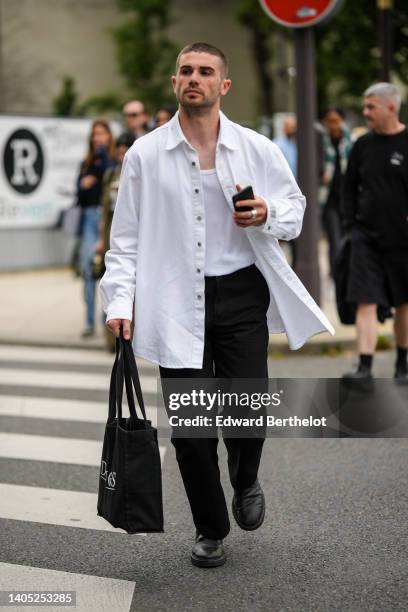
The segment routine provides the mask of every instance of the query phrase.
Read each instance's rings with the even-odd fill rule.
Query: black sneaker
[[[350,388],[363,391],[372,391],[374,388],[374,380],[370,369],[360,365],[351,371],[346,373],[342,376],[342,380],[344,384]]]
[[[226,555],[223,547],[223,543],[222,539],[213,539],[207,538],[201,534],[197,534],[195,543],[192,550],[191,559],[192,564],[198,567],[205,567],[207,568],[220,566],[226,563]]]
[[[397,366],[395,371],[394,378],[397,384],[404,385],[408,385],[408,367],[405,363],[404,366]]]

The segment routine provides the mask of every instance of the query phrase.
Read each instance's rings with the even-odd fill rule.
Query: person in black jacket
[[[327,108],[323,114],[322,123],[325,129],[322,139],[324,163],[324,168],[320,180],[319,199],[322,213],[321,218],[322,224],[325,230],[329,245],[329,253],[330,275],[334,276],[335,261],[342,241],[343,233],[340,211],[342,186],[352,145],[350,132],[346,126],[344,112],[339,108]]]
[[[87,156],[81,165],[77,183],[78,204],[82,209],[82,215],[80,231],[80,249],[79,254],[81,273],[84,280],[84,296],[86,308],[86,322],[82,336],[86,338],[93,335],[95,322],[95,281],[92,275],[92,261],[99,236],[99,227],[101,212],[102,183],[105,170],[114,165],[113,156],[114,148],[112,132],[107,122],[98,119],[92,125],[89,141]]]
[[[102,263],[106,253],[110,247],[110,234],[114,211],[118,194],[120,175],[125,154],[132,145],[135,139],[129,132],[123,132],[117,139],[115,143],[115,165],[108,168],[105,173],[103,178],[101,202],[101,207],[102,211],[101,215],[100,232],[99,240],[95,248],[97,253],[100,253]],[[105,326],[106,340],[106,344],[109,351],[113,353],[116,351],[116,343],[114,337]]]
[[[364,92],[363,113],[370,131],[359,138],[352,149],[345,179],[343,199],[343,217],[345,229],[351,233],[350,275],[347,290],[347,301],[357,304],[356,322],[359,363],[356,369],[346,374],[344,378],[370,383],[372,379],[371,369],[377,338],[377,306],[395,307],[394,326],[397,349],[395,376],[398,383],[408,384],[407,352],[408,346],[408,131],[405,125],[399,121],[400,95],[397,87],[389,83],[376,83]]]

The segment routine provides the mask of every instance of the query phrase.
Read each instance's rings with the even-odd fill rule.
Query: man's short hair
[[[385,82],[380,82],[372,85],[365,90],[363,94],[364,97],[374,96],[382,98],[389,99],[393,101],[396,107],[396,111],[399,112],[401,104],[401,95],[398,87],[391,83]]]
[[[183,48],[178,55],[176,62],[176,72],[179,68],[181,56],[187,53],[194,52],[203,53],[207,53],[213,55],[217,57],[221,60],[222,67],[221,71],[224,79],[228,74],[228,61],[226,56],[223,51],[216,47],[210,44],[202,42],[196,42],[188,45]]]

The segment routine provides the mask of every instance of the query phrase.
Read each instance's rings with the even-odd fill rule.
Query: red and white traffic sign
[[[280,24],[289,27],[297,28],[313,26],[330,18],[340,7],[344,0],[260,0],[261,5],[268,15],[271,18]]]

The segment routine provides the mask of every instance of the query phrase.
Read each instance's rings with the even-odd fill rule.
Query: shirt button
[[[200,300],[202,297],[200,294],[196,296],[198,297],[197,298]]]
[[[271,228],[271,226],[267,226],[267,230],[270,230]]]
[[[201,273],[201,269],[199,268],[197,268],[196,271],[199,275]]]
[[[199,193],[199,189],[197,188],[194,190],[197,195]]]
[[[202,220],[202,217],[201,216],[197,216],[197,220],[200,221]]]
[[[201,241],[200,243],[199,241],[197,244],[198,247],[201,247],[202,245]]]
[[[196,162],[194,161],[192,161],[192,166],[196,166]]]

